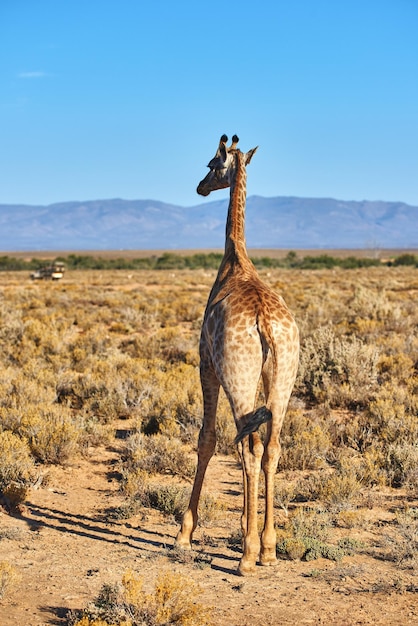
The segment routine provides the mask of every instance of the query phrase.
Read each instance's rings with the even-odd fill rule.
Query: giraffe
[[[238,433],[234,442],[238,444],[243,474],[243,512],[241,518],[243,553],[237,571],[242,575],[253,572],[258,558],[262,566],[276,563],[276,538],[273,507],[274,479],[280,454],[280,432],[297,373],[299,350],[299,335],[297,326],[283,299],[261,280],[247,254],[244,229],[246,198],[246,168],[258,148],[251,149],[246,154],[237,149],[238,137],[234,134],[230,148],[226,145],[228,138],[222,135],[215,157],[208,163],[209,173],[197,186],[197,193],[206,196],[214,190],[230,187],[230,199],[227,219],[224,255],[208,299],[201,330],[200,347],[200,374],[203,397],[203,420],[198,440],[198,460],[195,478],[188,508],[184,514],[175,545],[190,550],[192,537],[198,521],[198,503],[207,466],[215,450],[216,440],[216,414],[219,391],[222,386],[229,401]],[[258,487],[261,468],[265,477],[265,503],[264,526],[260,539],[257,526]],[[260,379],[263,384],[266,405],[255,409]],[[257,429],[263,422],[267,423],[264,445]]]

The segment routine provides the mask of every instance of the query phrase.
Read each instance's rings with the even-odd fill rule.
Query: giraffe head
[[[236,156],[240,151],[236,147],[239,139],[235,134],[232,138],[232,143],[230,147],[225,146],[229,138],[225,135],[222,135],[215,157],[209,162],[208,166],[210,170],[206,177],[200,182],[197,188],[197,193],[204,196],[209,195],[212,191],[225,188],[230,187],[236,170],[237,161]],[[256,147],[244,154],[244,162],[246,167],[250,162],[252,157],[258,148]]]

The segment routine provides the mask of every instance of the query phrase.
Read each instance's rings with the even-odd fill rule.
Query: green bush
[[[405,253],[395,258],[393,262],[394,267],[395,266],[404,266],[406,265],[418,267],[418,257],[415,255],[409,253]]]

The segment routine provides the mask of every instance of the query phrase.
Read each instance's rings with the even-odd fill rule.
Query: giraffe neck
[[[217,277],[211,291],[209,298],[211,304],[223,298],[229,291],[229,281],[241,276],[247,279],[256,272],[255,268],[248,256],[246,248],[245,235],[246,178],[245,155],[237,150],[235,171],[231,181],[230,190],[230,199],[226,227],[226,238],[224,255],[219,268]]]
[[[244,261],[248,258],[245,239],[245,218],[246,196],[246,184],[247,174],[244,160],[245,155],[238,150],[235,157],[236,161],[235,173],[231,182],[230,191],[230,199],[226,227],[225,253],[224,258],[233,261]]]

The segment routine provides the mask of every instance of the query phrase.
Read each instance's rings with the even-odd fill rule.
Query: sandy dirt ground
[[[228,508],[222,518],[207,528],[197,528],[194,546],[206,556],[199,563],[173,560],[171,549],[177,530],[176,522],[153,510],[126,520],[113,521],[108,512],[122,503],[115,471],[123,442],[116,439],[112,446],[92,449],[89,456],[65,467],[50,467],[42,484],[31,492],[19,515],[12,516],[0,511],[0,561],[12,562],[22,579],[0,602],[0,626],[65,625],[67,610],[84,608],[94,598],[104,583],[119,583],[124,572],[130,568],[144,576],[147,585],[151,588],[160,570],[169,570],[193,578],[201,588],[200,601],[213,608],[213,623],[225,626],[260,626],[298,624],[352,625],[356,624],[391,625],[418,624],[418,581],[413,572],[401,568],[392,561],[377,558],[378,537],[371,531],[366,538],[367,549],[337,563],[322,559],[310,562],[279,560],[275,566],[268,568],[257,567],[256,573],[243,579],[236,572],[241,550],[228,546],[227,538],[238,528],[241,502],[241,472],[233,457],[216,456],[212,460],[207,473],[206,488],[224,500]],[[381,524],[375,524],[376,531],[387,522],[393,502],[381,511]]]

